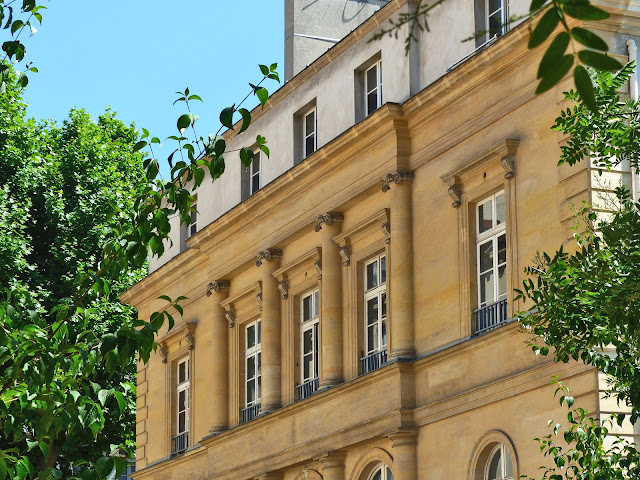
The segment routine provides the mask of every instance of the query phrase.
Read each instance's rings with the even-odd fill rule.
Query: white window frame
[[[177,392],[176,401],[176,436],[189,432],[189,398],[190,382],[189,361],[188,357],[183,359],[178,361],[176,365],[176,394]],[[180,404],[179,397],[183,391],[185,395],[185,408],[184,412],[185,416],[185,428],[182,432],[180,429],[180,414],[183,413],[180,409]],[[183,363],[185,366],[185,378],[183,382],[180,382],[180,367]]]
[[[387,348],[386,335],[382,334],[386,327],[388,332],[388,304],[387,311],[383,316],[382,307],[384,297],[387,303],[386,292],[387,271],[386,268],[386,253],[381,253],[365,262],[364,269],[364,335],[365,357],[380,352]],[[370,327],[368,323],[368,301],[375,298],[378,298],[378,318],[376,322],[377,336],[380,344],[375,348],[369,345],[368,331]],[[377,268],[378,284],[367,290],[368,280],[368,266],[377,262]],[[381,282],[382,276],[382,259],[385,259],[385,277],[384,282]]]
[[[513,480],[515,476],[506,476],[506,459],[509,458],[512,466],[512,471],[514,470],[513,465],[513,461],[511,458],[509,451],[504,444],[499,444],[494,448],[488,456],[488,459],[486,463],[485,468],[483,480]],[[494,457],[498,452],[502,456],[500,461],[501,465],[502,476],[495,479],[489,479],[489,469],[491,464]]]
[[[507,248],[506,235],[506,198],[505,191],[501,190],[484,199],[476,204],[476,259],[477,267],[476,272],[478,303],[478,308],[482,308],[507,298],[507,288],[504,293],[500,294],[499,289],[499,278],[498,273],[500,267],[505,267],[505,277],[506,275],[507,261],[506,254],[504,262],[498,264],[498,239],[505,234],[505,249]],[[491,301],[482,302],[481,294],[482,292],[481,275],[487,272],[481,272],[481,260],[480,258],[481,246],[491,241],[493,250],[492,254],[493,260],[492,269],[494,273],[493,280],[493,297]],[[480,218],[479,211],[480,207],[489,203],[492,202],[492,227],[484,232],[480,233]],[[496,198],[502,195],[505,203],[505,220],[501,223],[497,225],[497,219]]]
[[[489,11],[490,5],[490,0],[484,0],[485,4],[485,25],[486,37],[488,40],[505,34],[507,30],[507,26],[505,24],[505,19],[507,18],[507,14],[508,0],[498,0],[501,6],[496,10],[492,12]],[[490,23],[490,19],[496,12],[500,12],[500,30],[496,35],[491,36]]]
[[[382,75],[381,60],[378,60],[373,64],[366,69],[364,73],[364,107],[365,117],[370,115],[382,106]],[[373,111],[369,111],[368,98],[369,94],[377,90],[376,95],[376,107]],[[376,82],[375,86],[368,85],[368,73],[372,68],[377,68]]]
[[[244,329],[245,335],[245,357],[244,364],[245,372],[244,393],[245,407],[247,408],[261,403],[261,398],[261,318],[247,324]],[[252,347],[248,347],[248,336],[249,328],[253,326],[255,329],[255,345]],[[253,358],[255,363],[255,376],[250,378],[248,376],[248,363],[250,358]],[[249,400],[247,395],[248,389],[248,385],[251,380],[255,380],[254,398]]]
[[[303,136],[303,151],[304,153],[303,158],[306,158],[317,150],[317,109],[315,105],[314,107],[307,111],[302,117],[303,125],[302,124]],[[307,131],[307,117],[312,114],[314,115],[313,129],[312,133]],[[307,151],[307,139],[313,135],[313,151]]]
[[[301,355],[300,372],[301,384],[314,380],[319,378],[319,288],[316,288],[301,297],[300,302],[301,335],[300,336],[300,357]],[[305,377],[304,370],[304,362],[306,354],[304,348],[304,335],[309,329],[312,333],[312,350],[311,377]],[[311,298],[311,319],[305,319],[304,314],[304,302],[306,298]]]
[[[261,173],[261,158],[260,151],[254,153],[254,156],[250,165],[249,170],[249,194],[250,196],[254,194],[262,188]],[[258,178],[258,188],[254,190],[254,184],[253,179],[257,176]]]
[[[371,472],[367,480],[373,480],[376,474],[380,471],[380,480],[389,480],[393,479],[393,475],[389,466],[382,462],[377,464]],[[391,473],[391,476],[388,474]]]
[[[191,237],[197,233],[198,227],[198,218],[197,205],[195,202],[192,206],[192,210],[190,213],[190,222],[187,228],[187,238]]]

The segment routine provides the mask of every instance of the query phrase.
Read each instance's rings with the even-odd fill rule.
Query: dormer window
[[[254,155],[253,159],[249,167],[242,167],[241,178],[241,199],[243,201],[260,190],[262,184],[261,173],[261,151],[256,151]]]
[[[317,148],[317,121],[316,106],[304,115],[304,121],[303,119],[304,127],[304,156],[305,158],[315,152]]]
[[[378,60],[365,71],[364,79],[365,83],[365,94],[366,116],[370,115],[382,105],[382,75],[381,60]]]

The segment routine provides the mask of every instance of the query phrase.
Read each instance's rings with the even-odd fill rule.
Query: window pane
[[[315,132],[315,111],[312,112],[305,116],[305,136],[307,136],[310,134]]]
[[[256,343],[255,340],[255,326],[253,325],[248,327],[247,328],[247,343],[246,348],[248,349],[254,347]]]
[[[197,225],[195,224],[191,224],[189,230],[189,236],[191,236],[195,235],[196,232],[197,234]]]
[[[257,354],[258,360],[258,370],[257,368],[258,376],[262,375],[261,374],[261,352],[258,352],[258,356]]]
[[[393,475],[389,467],[387,467],[386,471],[387,475],[387,479],[385,480],[393,480]]]
[[[377,322],[379,317],[378,312],[378,297],[371,298],[367,302],[367,325],[371,325]]]
[[[186,364],[186,362],[180,362],[178,366],[178,384],[180,384],[186,381],[187,377]]]
[[[377,91],[375,90],[372,92],[367,94],[367,115],[371,114],[372,113],[378,108]]]
[[[305,355],[303,358],[303,379],[306,380],[311,378],[312,366],[313,355],[309,354],[311,355]]]
[[[500,11],[490,17],[489,18],[489,34],[491,38],[502,33],[502,18],[501,11]]]
[[[378,78],[377,69],[377,65],[375,65],[368,70],[367,69],[366,76],[367,83],[366,90],[367,95],[369,93],[377,87],[377,76]]]
[[[372,478],[372,480],[381,480],[381,476],[382,472],[381,469],[378,469],[378,470]]]
[[[376,261],[367,265],[366,270],[366,289],[368,290],[377,286],[378,284],[378,262]]]
[[[493,228],[492,209],[492,200],[478,206],[478,233],[480,234]]]
[[[246,375],[248,380],[249,379],[254,378],[256,375],[256,369],[255,360],[256,360],[254,356],[247,358],[247,370]]]
[[[484,243],[479,246],[479,268],[480,273],[482,273],[492,269],[493,267],[493,240],[488,240],[490,241]]]
[[[498,480],[502,479],[502,475],[501,460],[500,450],[498,450],[493,457],[490,464],[488,472],[488,480]]]
[[[303,298],[302,302],[303,306],[303,319],[302,317],[303,322],[310,320],[312,317],[311,313],[312,309],[312,297],[308,296]]]
[[[496,197],[496,225],[505,224],[505,195],[501,194]]]
[[[261,377],[259,376],[257,380],[258,383],[257,394],[256,400],[260,400],[261,398]]]
[[[305,139],[305,152],[306,156],[310,155],[311,154],[315,151],[315,134],[313,134]]]
[[[312,352],[313,348],[313,340],[312,329],[309,329],[303,332],[303,354],[306,355]]]
[[[252,176],[255,174],[259,173],[261,168],[261,161],[259,152],[255,154],[251,164],[251,172]]]
[[[381,297],[382,309],[382,316],[383,318],[386,317],[387,313],[387,302],[386,293],[383,293]]]
[[[491,14],[493,13],[501,7],[501,0],[489,0],[489,3],[488,1],[489,6],[488,13]]]
[[[183,412],[178,414],[178,432],[176,433],[184,433],[186,430],[186,414],[187,413]]]
[[[260,189],[260,181],[259,174],[257,174],[252,177],[252,183],[251,192],[252,194],[256,192]]]
[[[498,267],[498,295],[499,299],[504,295],[506,295],[507,289],[506,265]]]
[[[319,292],[317,289],[314,293],[314,318],[317,318],[319,315]]]
[[[186,391],[183,390],[178,393],[178,411],[185,411],[186,409]]]
[[[191,211],[190,215],[192,224],[197,222],[197,212],[195,211]],[[194,206],[193,204],[193,208],[196,208],[195,204]]]
[[[497,255],[497,261],[498,265],[506,263],[506,234],[504,234],[497,238],[497,246],[498,250]]]
[[[255,389],[255,379],[254,379],[247,381],[246,396],[246,403],[249,404],[255,400],[256,399],[255,394],[256,394]]]
[[[262,322],[258,321],[257,326],[257,334],[258,332],[257,339],[257,344],[260,344],[261,342],[261,323]]]
[[[513,466],[512,461],[509,454],[505,451],[504,453],[505,457],[505,477],[508,478],[512,478],[513,476]]]
[[[489,272],[482,275],[481,274],[479,287],[480,291],[480,297],[481,307],[493,301],[494,292],[493,275],[493,271],[489,271]]]
[[[314,336],[314,378],[318,378],[319,363],[318,358],[319,360],[318,349],[318,324],[317,324],[313,326]]]
[[[382,346],[386,346],[387,344],[387,330],[386,319],[385,319],[383,320],[382,321],[381,327],[382,339]]]
[[[386,258],[387,257],[383,256],[380,261],[381,265],[380,269],[381,273],[380,272],[381,278],[380,283],[382,284],[386,283]]]
[[[367,354],[378,350],[378,329],[376,324],[367,327]]]

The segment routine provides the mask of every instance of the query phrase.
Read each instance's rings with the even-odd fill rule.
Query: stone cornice
[[[185,338],[190,335],[192,337],[196,330],[197,326],[197,322],[186,322],[171,330],[166,334],[155,341],[163,347],[169,347],[173,344],[178,342],[181,338]],[[192,342],[188,340],[190,344],[190,349],[192,349]]]
[[[245,304],[257,299],[255,298],[262,292],[261,287],[261,282],[257,281],[245,288],[241,291],[234,295],[227,298],[219,304],[227,311],[234,310]]]
[[[289,277],[294,276],[305,269],[313,266],[315,262],[321,258],[321,253],[322,249],[319,247],[315,247],[308,252],[283,266],[273,272],[273,276],[280,281],[286,280]]]
[[[355,225],[345,230],[334,237],[334,241],[341,247],[347,246],[352,243],[356,242],[360,239],[370,236],[373,231],[377,232],[382,231],[383,224],[389,224],[390,220],[390,209],[383,209]]]

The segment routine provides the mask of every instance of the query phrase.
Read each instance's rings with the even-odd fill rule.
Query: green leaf
[[[48,459],[49,455],[49,447],[47,443],[43,441],[39,441],[39,447],[46,461]],[[2,475],[0,475],[0,479],[2,479]]]
[[[195,95],[191,95],[186,99],[190,101],[192,100],[196,100],[202,102],[202,100],[200,96],[193,94]]]
[[[560,32],[554,39],[548,48],[541,60],[536,78],[542,78],[554,73],[559,65],[564,61],[563,56],[570,42],[570,37],[568,33],[564,32]],[[563,75],[558,78],[562,78]]]
[[[24,24],[21,20],[17,20],[13,22],[11,26],[11,31],[12,35],[15,34],[16,31],[21,28]]]
[[[113,394],[116,399],[117,403],[118,403],[120,415],[122,415],[124,412],[126,408],[126,400],[124,396],[121,392],[117,391],[114,391]]]
[[[577,89],[585,105],[592,111],[597,111],[597,106],[595,98],[593,83],[585,67],[579,64],[574,70],[574,81]]]
[[[258,149],[259,148],[269,159],[270,156],[270,152],[267,146],[263,144],[264,145],[259,145]]]
[[[233,130],[233,114],[235,110],[235,103],[233,106],[225,108],[221,111],[220,116],[220,120],[221,124],[229,129]]]
[[[574,18],[581,20],[603,20],[609,18],[609,13],[601,9],[590,4],[564,4],[562,6],[564,13]]]
[[[134,145],[133,150],[135,152],[140,150],[146,146],[147,146],[147,142],[141,140]]]
[[[249,126],[251,122],[251,116],[250,112],[246,109],[245,108],[241,108],[238,110],[242,117],[243,122],[241,128],[238,133],[241,133],[245,131]]]
[[[268,92],[265,88],[261,88],[257,90],[256,89],[255,93],[258,97],[262,106],[264,107],[264,106],[267,101],[269,96]]]
[[[252,161],[254,156],[254,152],[251,149],[244,147],[242,148],[241,148],[239,153],[241,161],[245,168],[249,167]]]
[[[571,55],[564,55],[558,62],[555,69],[553,69],[545,76],[541,80],[536,90],[536,94],[542,93],[548,90],[557,84],[570,70],[574,62],[574,57]]]
[[[269,75],[270,72],[269,67],[268,67],[264,65],[259,65],[259,67],[261,71],[261,73],[265,76]]]
[[[559,11],[557,7],[553,7],[548,10],[545,13],[541,18],[531,34],[528,45],[529,49],[535,48],[546,40],[556,28],[560,20]]]
[[[608,46],[604,40],[597,35],[591,31],[580,27],[576,27],[571,30],[571,36],[577,41],[590,48],[604,51],[608,51]]]
[[[530,14],[539,10],[546,4],[547,0],[532,0],[530,7]]]
[[[182,136],[183,132],[190,126],[191,122],[191,117],[187,114],[183,114],[178,118],[177,123],[177,128]]]
[[[270,71],[272,72],[276,71],[277,67],[277,63],[274,63],[270,65]]]
[[[600,71],[615,71],[619,70],[623,67],[622,64],[615,59],[604,54],[590,50],[583,50],[578,53],[579,60],[585,64],[594,68]]]
[[[0,458],[0,480],[4,480],[7,476],[7,466],[5,460],[2,458]]]

